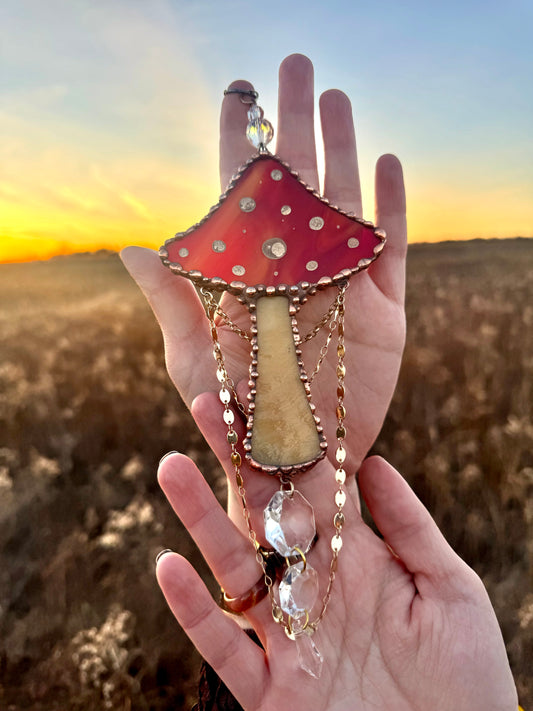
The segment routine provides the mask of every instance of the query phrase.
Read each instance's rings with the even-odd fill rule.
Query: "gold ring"
[[[220,603],[219,604],[222,609],[233,614],[241,614],[258,604],[268,593],[268,589],[263,576],[262,578],[251,588],[241,596],[233,597],[228,596],[226,592],[221,589]]]
[[[246,592],[239,596],[231,597],[222,589],[219,604],[222,609],[233,614],[241,614],[259,603],[268,593],[267,579],[271,586],[276,580],[281,578],[281,574],[283,567],[283,558],[273,550],[266,549],[259,545],[257,545],[257,553],[263,558],[264,564],[264,574],[257,583]]]

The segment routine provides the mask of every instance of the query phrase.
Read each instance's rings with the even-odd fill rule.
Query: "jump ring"
[[[231,94],[238,94],[242,103],[247,104],[253,104],[256,102],[259,95],[257,91],[253,90],[247,90],[235,88],[224,89],[224,96]],[[247,101],[245,97],[248,97]]]

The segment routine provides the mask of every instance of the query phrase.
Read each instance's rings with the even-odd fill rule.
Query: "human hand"
[[[239,626],[219,609],[192,566],[178,554],[165,554],[156,566],[159,583],[174,614],[203,657],[212,666],[245,710],[264,711],[275,709],[385,711],[516,711],[518,701],[501,634],[489,598],[479,578],[449,547],[430,516],[400,475],[383,460],[374,456],[363,463],[359,473],[359,489],[383,537],[382,541],[360,518],[355,480],[347,482],[346,521],[336,577],[326,615],[313,638],[325,658],[320,680],[312,679],[299,669],[295,645],[273,621],[268,597],[244,614],[256,632],[265,651],[251,641]],[[159,469],[159,481],[174,509],[195,540],[220,585],[232,596],[242,595],[262,576],[249,541],[227,516],[191,460],[176,453],[165,458]],[[298,481],[298,489],[313,503],[319,539],[308,555],[309,563],[318,571],[322,596],[329,573],[332,502],[335,489],[331,464],[324,459]],[[228,446],[219,426],[214,394],[204,394],[194,403],[194,414],[220,458]],[[245,474],[253,521],[276,485],[269,477]]]
[[[382,255],[370,268],[351,279],[346,298],[346,401],[351,402],[345,422],[349,438],[347,471],[355,471],[373,443],[380,429],[396,383],[405,338],[405,322],[403,309],[406,242],[405,201],[401,166],[395,156],[385,155],[379,159],[376,170],[376,223],[387,232],[388,240]],[[218,389],[209,328],[202,305],[193,286],[188,280],[176,276],[163,266],[155,251],[128,247],[122,254],[124,263],[147,297],[162,328],[169,374],[188,407],[196,396],[205,391]],[[301,55],[291,55],[280,67],[279,110],[276,151],[309,184],[318,189],[318,179],[313,116],[313,68],[309,60]],[[343,209],[362,217],[361,197],[355,139],[350,102],[341,91],[331,90],[321,95],[320,106],[325,152],[325,171],[324,196]],[[223,99],[221,118],[220,163],[221,184],[224,189],[235,170],[255,151],[245,138],[246,107],[234,93]],[[312,386],[312,397],[329,441],[335,441],[336,365],[326,359]],[[229,374],[236,383],[248,380],[249,346],[220,324],[219,335]],[[302,308],[298,317],[301,332],[306,333],[315,325],[333,301],[333,289],[327,289],[312,297]],[[231,295],[225,295],[221,305],[238,322],[248,319],[248,314]],[[315,364],[321,344],[318,337],[303,347],[305,363]],[[231,88],[252,89],[248,82],[236,81]]]

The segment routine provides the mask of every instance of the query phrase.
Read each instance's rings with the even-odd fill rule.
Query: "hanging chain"
[[[240,412],[247,416],[247,411],[245,407],[239,400],[234,382],[228,375],[218,339],[218,331],[215,318],[219,308],[215,298],[211,292],[205,288],[201,288],[200,292],[204,300],[204,305],[211,329],[211,335],[213,343],[213,356],[217,364],[217,378],[220,383],[224,383],[227,390],[231,392],[235,403]]]
[[[345,352],[344,333],[345,295],[347,283],[339,287],[339,292],[332,307],[328,310],[326,322],[333,316],[329,329],[326,344],[326,351],[335,329],[337,329],[337,405],[336,409],[337,425],[336,435],[337,445],[335,456],[338,466],[335,472],[335,478],[338,488],[335,494],[335,502],[337,509],[333,519],[335,533],[331,540],[332,558],[330,565],[327,589],[323,598],[321,610],[317,618],[311,622],[307,610],[305,624],[297,631],[291,626],[291,618],[285,619],[284,614],[275,597],[274,590],[275,579],[267,568],[268,562],[268,553],[261,548],[252,524],[241,470],[242,458],[237,448],[238,435],[233,427],[235,416],[230,406],[232,395],[239,408],[244,412],[244,408],[238,401],[233,381],[228,374],[219,340],[215,316],[218,312],[216,301],[211,293],[205,289],[200,289],[205,301],[206,311],[210,323],[213,346],[213,356],[217,365],[216,375],[221,387],[219,391],[219,398],[224,407],[223,420],[227,427],[226,437],[231,449],[230,457],[234,470],[235,479],[249,538],[256,552],[256,559],[262,570],[272,607],[272,614],[274,621],[284,627],[286,634],[292,639],[306,630],[310,633],[314,632],[325,615],[329,603],[338,565],[338,556],[343,544],[341,533],[346,519],[342,510],[346,501],[344,486],[346,474],[342,466],[346,458],[344,443],[346,432],[344,425],[346,410],[344,405],[346,369],[344,363]],[[281,481],[281,488],[288,486],[294,491],[293,482]]]
[[[234,391],[233,382],[228,374],[218,338],[217,328],[214,319],[216,310],[212,300],[206,297],[206,310],[211,326],[211,335],[213,343],[213,355],[217,365],[217,378],[221,385],[219,397],[224,407],[223,420],[227,427],[227,433],[226,437],[231,449],[230,458],[233,466],[237,490],[241,501],[243,513],[248,532],[248,536],[256,553],[256,559],[261,567],[271,602],[273,619],[279,624],[285,624],[283,612],[275,599],[273,586],[274,587],[275,580],[267,569],[268,555],[261,548],[257,539],[257,535],[252,525],[250,512],[247,501],[243,478],[241,472],[242,458],[237,448],[238,436],[233,427],[234,419],[234,414],[230,407],[231,395]],[[206,292],[211,296],[210,292]]]
[[[335,300],[317,324],[313,328],[313,329],[306,334],[300,342],[304,343],[312,340],[334,315],[337,309],[337,298]]]
[[[320,328],[326,325],[327,321],[331,318],[328,328],[325,344],[321,347],[318,360],[314,369],[308,379],[308,383],[312,383],[319,371],[323,362],[327,355],[330,343],[334,332],[337,327],[337,315],[341,299],[344,299],[344,295],[348,286],[347,282],[339,287],[339,291],[336,298],[327,313],[310,333],[316,334]],[[302,342],[311,339],[306,337]]]
[[[310,625],[315,630],[325,614],[330,600],[333,583],[336,575],[338,560],[338,556],[343,544],[341,532],[345,522],[345,517],[342,510],[346,501],[346,493],[344,489],[346,474],[343,465],[346,459],[346,451],[343,444],[347,433],[344,424],[346,413],[344,401],[345,393],[345,382],[346,368],[344,362],[345,354],[344,325],[346,284],[339,294],[336,319],[337,323],[337,366],[336,370],[337,378],[337,405],[336,409],[337,427],[336,431],[337,447],[335,454],[335,458],[338,466],[335,472],[335,480],[338,486],[335,496],[335,502],[337,510],[333,518],[335,533],[331,540],[332,556],[327,589],[324,597],[320,614]]]
[[[204,296],[214,307],[216,315],[229,327],[231,331],[235,333],[244,340],[251,341],[252,337],[250,332],[240,328],[222,308],[211,292],[203,288],[202,292]],[[299,342],[300,344],[305,343],[313,339],[335,314],[338,305],[336,299],[323,316],[315,325]],[[330,334],[335,329],[336,323],[331,322]],[[328,345],[331,338],[331,335],[328,340]],[[206,297],[205,291],[208,295]]]
[[[213,309],[215,314],[229,327],[231,331],[235,333],[244,340],[251,341],[252,335],[247,331],[240,328],[222,308],[212,293],[204,287],[200,289],[200,291],[204,299],[206,306],[206,311],[208,306]]]

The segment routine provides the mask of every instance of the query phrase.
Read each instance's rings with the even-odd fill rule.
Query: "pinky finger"
[[[260,647],[252,641],[236,623],[223,613],[213,600],[208,590],[190,563],[180,555],[173,553],[167,553],[159,559],[156,572],[159,584],[172,612],[194,645],[202,656],[214,669],[244,709],[255,709],[259,707],[263,689],[266,687],[268,673],[264,654]]]
[[[388,154],[380,157],[376,166],[376,223],[387,233],[387,245],[380,258],[371,267],[369,272],[380,290],[398,303],[403,304],[405,288],[405,263],[407,248],[406,202],[402,167],[400,162],[395,156]]]

